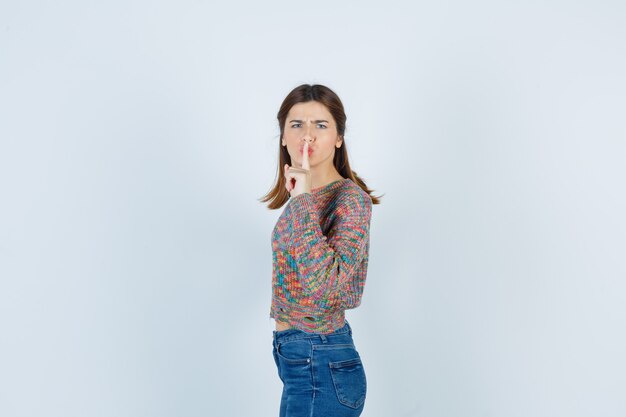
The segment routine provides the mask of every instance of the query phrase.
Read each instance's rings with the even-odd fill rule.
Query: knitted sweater
[[[345,310],[354,308],[360,305],[367,273],[369,245],[369,230],[372,206],[371,197],[348,177],[290,198],[272,232],[273,264],[271,318],[306,332],[328,334],[344,326]]]

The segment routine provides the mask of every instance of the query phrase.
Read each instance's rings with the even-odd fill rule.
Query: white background
[[[364,416],[485,417],[625,416],[626,412],[626,186],[626,7],[623,1],[267,2],[145,1],[2,1],[0,8],[0,414],[4,417],[278,416],[281,384],[271,355],[271,230],[281,210],[270,211],[258,201],[271,187],[277,172],[278,128],[275,115],[285,94],[301,83],[324,83],[340,95],[348,116],[346,138],[353,168],[383,200],[373,211],[368,279],[361,307],[346,313],[369,380]]]

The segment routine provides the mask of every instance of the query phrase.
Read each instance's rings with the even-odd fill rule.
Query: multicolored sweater
[[[273,292],[269,317],[306,332],[328,334],[344,326],[345,310],[354,308],[360,305],[367,273],[369,245],[369,231],[372,207],[371,197],[348,177],[290,198],[272,232],[273,266],[272,288]]]

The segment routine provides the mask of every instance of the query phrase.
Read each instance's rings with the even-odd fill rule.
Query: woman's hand
[[[287,164],[284,165],[285,186],[292,198],[303,193],[311,193],[311,178],[308,154],[308,142],[305,142],[303,149],[302,164],[301,168],[291,167]]]

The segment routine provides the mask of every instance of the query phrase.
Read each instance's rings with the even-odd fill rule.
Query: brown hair
[[[284,205],[290,197],[290,193],[285,189],[285,179],[283,167],[286,163],[291,165],[291,159],[286,147],[281,146],[286,119],[289,111],[295,104],[313,101],[323,104],[330,112],[337,126],[337,132],[343,139],[341,147],[335,150],[333,164],[342,177],[349,178],[369,194],[373,204],[380,204],[380,196],[371,195],[372,190],[368,189],[365,181],[350,168],[345,138],[346,118],[342,102],[334,92],[326,86],[317,84],[302,84],[291,91],[284,100],[278,112],[277,117],[280,129],[280,135],[278,143],[279,151],[278,177],[273,187],[260,201],[265,202],[269,201],[268,209],[277,209]]]

